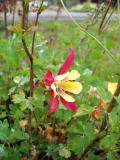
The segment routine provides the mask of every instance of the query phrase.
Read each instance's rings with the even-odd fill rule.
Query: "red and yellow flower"
[[[72,72],[67,72],[70,67],[73,63],[74,59],[74,53],[72,49],[70,49],[70,52],[67,58],[64,63],[65,64],[62,64],[58,72],[57,76],[53,77],[53,75],[51,71],[49,70],[46,72],[43,78],[43,80],[48,92],[50,93],[50,105],[48,113],[48,115],[52,113],[57,109],[59,105],[59,100],[66,108],[75,112],[77,111],[77,106],[75,102],[75,99],[70,95],[67,93],[79,94],[81,92],[82,88],[82,86],[80,82],[75,82],[76,79],[80,77],[80,74],[75,70],[70,71]]]

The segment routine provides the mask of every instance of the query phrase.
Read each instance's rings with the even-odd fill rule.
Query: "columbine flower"
[[[80,82],[73,81],[80,77],[80,74],[75,70],[70,71],[72,72],[67,72],[70,67],[72,64],[74,60],[74,53],[72,49],[70,49],[70,52],[67,58],[64,63],[65,64],[62,64],[58,72],[57,76],[53,77],[52,72],[48,70],[44,76],[44,83],[47,89],[47,90],[50,94],[50,105],[48,113],[48,115],[52,113],[58,108],[59,102],[60,101],[66,108],[75,112],[77,111],[77,106],[75,102],[75,100],[72,96],[68,94],[69,92],[75,94],[79,94],[81,92],[82,88],[82,86]]]

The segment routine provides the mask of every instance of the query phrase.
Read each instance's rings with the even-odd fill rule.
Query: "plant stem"
[[[14,4],[13,9],[13,13],[12,22],[12,26],[14,26],[15,22],[15,16],[16,8],[16,4]]]
[[[33,62],[33,58],[28,49],[25,41],[24,37],[22,37],[22,43],[25,51],[30,61],[30,95],[28,96],[33,97],[33,85],[34,71]],[[31,149],[32,139],[32,128],[31,124],[32,118],[32,114],[31,109],[29,109],[28,114],[28,121],[29,131],[28,129],[29,135],[29,141],[30,147]]]
[[[38,10],[35,22],[34,26],[37,27],[40,13],[41,13],[44,0],[42,0],[42,1]],[[31,52],[33,55],[34,51],[34,47],[35,41],[36,31],[33,32],[32,44],[32,48]]]
[[[111,1],[110,1],[103,16],[102,20],[99,27],[98,32],[100,33],[102,29],[102,27],[104,23],[106,17],[108,13],[111,6]]]
[[[26,12],[26,6],[28,6],[27,3],[26,5],[24,0],[22,1],[23,9],[22,23],[22,27],[24,30],[22,37],[22,42],[25,52],[29,59],[30,63],[30,92],[29,97],[33,97],[33,80],[34,76],[33,57],[28,48],[24,37],[24,33],[27,29],[28,25],[28,9]],[[28,111],[28,125],[29,129],[28,127],[29,141],[29,151],[28,156],[29,158],[31,157],[31,153],[32,137],[32,124],[31,126],[32,120],[32,112],[30,108]]]
[[[24,26],[24,29],[27,30],[28,26],[28,17],[29,7],[28,2],[25,2],[25,0],[22,0],[23,13],[22,18],[22,26]]]
[[[29,52],[29,51],[26,44],[25,40],[22,36],[22,43],[25,51],[30,61],[30,95],[28,96],[33,97],[33,79],[34,75],[33,70],[33,58]],[[29,141],[29,146],[30,144],[29,151],[29,155],[28,155],[30,159],[31,148],[32,142],[32,124],[31,126],[32,120],[32,112],[30,108],[28,111],[28,125],[29,129],[28,127]]]
[[[114,10],[113,8],[106,21],[106,23],[105,21],[102,27],[102,30],[100,31],[104,30],[104,29],[109,22],[111,17],[114,12]]]
[[[27,3],[26,5],[24,0],[22,1],[23,7],[23,12],[22,23],[22,27],[24,30],[22,37],[22,42],[25,52],[29,59],[30,63],[30,95],[28,96],[33,97],[34,91],[33,83],[34,75],[34,66],[33,59],[34,47],[35,39],[36,31],[34,31],[32,41],[32,46],[31,53],[28,48],[24,37],[24,33],[27,29],[28,25],[28,16],[25,14],[28,14],[28,6],[26,11],[26,9]],[[29,153],[29,157],[30,159],[32,140],[32,127],[31,123],[32,119],[32,113],[31,109],[29,109],[28,114],[28,123],[29,129],[28,127],[29,139],[29,146],[30,144]],[[39,16],[42,10],[42,7],[44,0],[42,0],[41,4],[37,13],[37,14],[35,22],[35,26],[37,26],[38,22]],[[27,19],[27,24],[26,21],[26,17]]]

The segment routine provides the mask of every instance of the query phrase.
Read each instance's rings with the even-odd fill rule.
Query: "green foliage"
[[[75,113],[66,109],[60,104],[58,110],[49,117],[46,116],[49,106],[49,97],[48,93],[44,92],[45,88],[41,87],[35,88],[33,97],[29,97],[29,61],[23,49],[21,41],[21,30],[20,26],[12,28],[15,33],[7,39],[0,39],[0,139],[1,143],[0,148],[0,160],[18,160],[27,156],[29,148],[29,138],[28,129],[30,124],[28,122],[28,110],[31,109],[32,113],[32,121],[31,125],[32,131],[32,153],[34,153],[35,157],[32,154],[32,159],[41,158],[41,159],[50,158],[54,160],[64,160],[76,157],[80,157],[86,147],[97,135],[101,126],[103,116],[105,111],[101,106],[101,115],[99,119],[90,116],[90,114],[101,99],[106,103],[109,103],[113,96],[108,90],[107,85],[109,81],[120,82],[119,77],[115,74],[118,74],[120,70],[119,66],[112,61],[99,45],[77,29],[71,22],[63,23],[65,22],[42,22],[39,31],[36,36],[34,59],[34,81],[41,81],[46,70],[52,70],[54,75],[56,75],[59,67],[64,61],[68,54],[67,48],[72,47],[75,52],[75,60],[72,69],[78,70],[80,74],[80,78],[79,81],[83,84],[83,89],[80,95],[74,97],[78,106],[78,111]],[[107,132],[106,136],[92,146],[91,147],[85,159],[88,160],[102,160],[106,159],[110,160],[114,160],[116,155],[120,148],[116,145],[119,141],[120,124],[120,96],[114,98],[118,101],[112,112],[108,114],[109,119]],[[90,27],[89,32],[99,38],[103,42],[105,46],[109,48],[118,59],[120,59],[119,53],[120,49],[119,45],[113,40],[117,38],[118,44],[120,41],[117,30],[112,31],[108,28],[106,32],[99,34],[97,32],[97,25],[94,28]],[[31,33],[35,30],[30,28],[28,33],[25,36],[28,48],[31,49]],[[96,87],[96,92],[94,93],[90,92],[90,87]],[[81,22],[85,26],[89,24],[88,20]],[[50,128],[54,129],[50,134],[49,131]],[[114,23],[111,22],[110,26],[114,27]],[[102,151],[104,156],[100,156]]]

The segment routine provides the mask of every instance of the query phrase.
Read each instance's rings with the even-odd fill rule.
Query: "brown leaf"
[[[43,135],[49,143],[50,142],[53,140],[53,128],[49,126],[47,126],[43,133]]]
[[[108,105],[106,104],[104,100],[101,99],[99,102],[99,106],[106,110],[108,109]]]
[[[99,106],[95,106],[93,110],[90,114],[91,117],[96,117],[94,118],[99,119],[101,115],[101,112]]]

